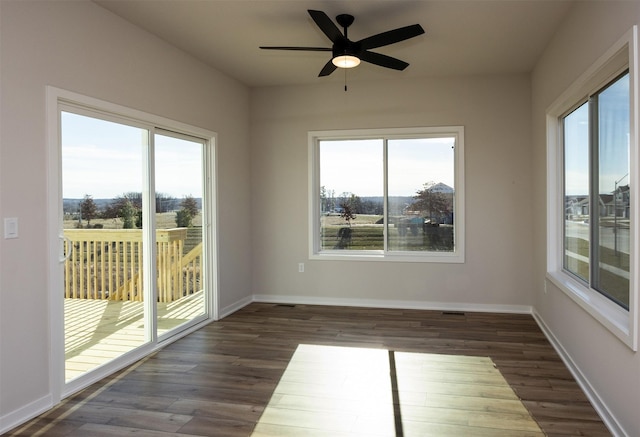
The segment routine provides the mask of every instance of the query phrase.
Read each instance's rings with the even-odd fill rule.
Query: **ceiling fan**
[[[323,47],[260,46],[260,49],[273,50],[316,51],[332,51],[332,57],[320,71],[319,77],[328,76],[338,68],[352,68],[358,65],[363,61],[380,66],[397,70],[404,70],[409,64],[401,60],[385,55],[369,51],[369,50],[403,41],[415,37],[424,33],[424,29],[418,24],[403,27],[374,35],[354,42],[348,38],[348,28],[354,21],[354,16],[347,14],[341,14],[336,17],[336,22],[344,28],[343,33],[324,12],[315,10],[307,10],[315,23],[330,40],[333,44],[331,48]]]

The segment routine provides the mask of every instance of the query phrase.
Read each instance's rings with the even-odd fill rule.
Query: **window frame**
[[[639,194],[640,178],[638,162],[638,79],[637,26],[633,26],[566,90],[546,111],[547,149],[547,259],[546,278],[632,350],[637,351],[638,318],[637,313],[639,277],[640,270],[637,265],[640,246],[638,235],[640,221]],[[564,152],[562,118],[620,76],[627,68],[629,72],[630,114],[630,167],[629,182],[631,190],[629,310],[627,310],[564,269],[564,218],[565,210],[564,187]]]
[[[313,260],[377,261],[405,262],[465,263],[464,194],[464,126],[443,126],[436,127],[363,129],[322,131],[312,131],[308,132],[309,183],[309,258]],[[454,153],[454,250],[450,252],[402,251],[388,250],[386,228],[385,224],[384,243],[385,249],[366,251],[321,250],[320,233],[320,204],[319,200],[320,184],[320,142],[327,140],[347,140],[380,139],[384,140],[444,137],[456,137]],[[383,156],[383,170],[384,216],[387,217],[387,173],[386,156]]]

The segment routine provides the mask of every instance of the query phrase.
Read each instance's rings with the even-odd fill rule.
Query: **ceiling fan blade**
[[[425,33],[424,29],[418,24],[407,26],[371,36],[363,39],[358,42],[364,51],[365,50],[384,46],[409,39]]]
[[[331,19],[327,16],[324,12],[315,10],[308,10],[308,12],[316,24],[330,40],[334,43],[344,38],[341,32]]]
[[[337,68],[332,62],[332,60],[329,60],[325,65],[321,71],[318,76],[320,77],[327,76],[334,72]]]
[[[405,62],[395,58],[377,53],[367,51],[363,51],[359,56],[361,60],[380,66],[397,70],[404,70],[409,64]]]
[[[303,47],[281,46],[261,46],[258,48],[268,50],[279,50],[302,51],[332,51],[332,49],[331,48],[319,47]]]

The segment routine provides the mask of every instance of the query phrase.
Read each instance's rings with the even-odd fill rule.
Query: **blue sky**
[[[598,94],[599,127],[598,156],[598,162],[599,190],[600,194],[611,194],[617,186],[629,184],[628,178],[630,161],[629,154],[629,84],[628,76],[618,81]],[[588,103],[584,103],[564,118],[564,151],[565,173],[565,195],[585,195],[589,193],[589,108]]]
[[[344,192],[349,192],[361,197],[383,196],[383,141],[379,139],[373,140],[358,140],[320,141],[320,185],[329,190],[333,190],[337,197]],[[424,139],[403,139],[389,140],[388,149],[388,162],[389,196],[412,196],[428,182],[442,182],[454,188],[454,138],[426,138]]]
[[[143,188],[143,155],[148,139],[147,130],[70,113],[62,112],[62,154],[63,198],[82,198],[87,194],[95,198],[113,198],[128,192],[141,192]],[[161,135],[155,135],[156,158],[156,192],[179,198],[189,195],[197,198],[202,196],[202,174],[201,170],[202,154],[202,146],[198,143]]]

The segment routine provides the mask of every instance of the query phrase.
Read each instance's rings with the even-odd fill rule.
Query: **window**
[[[626,71],[622,76],[615,79],[562,119],[564,159],[564,196],[566,207],[564,223],[564,269],[592,288],[627,310],[629,309],[630,207],[630,187],[627,180],[629,173],[629,75]]]
[[[637,166],[637,145],[635,119],[633,112],[636,102],[636,73],[631,60],[635,57],[635,27],[577,81],[548,111],[548,193],[549,205],[548,228],[548,278],[635,350],[637,270],[632,264],[637,248],[633,240],[637,227]]]
[[[463,166],[463,127],[447,127],[443,128],[325,132],[310,132],[311,162],[311,237],[312,257],[324,259],[380,259],[402,261],[463,262]]]

